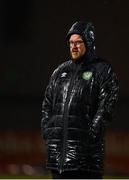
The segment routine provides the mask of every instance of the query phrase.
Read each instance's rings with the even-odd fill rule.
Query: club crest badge
[[[84,72],[82,75],[82,78],[85,80],[90,80],[92,77],[93,73],[89,71],[86,71],[88,72]]]

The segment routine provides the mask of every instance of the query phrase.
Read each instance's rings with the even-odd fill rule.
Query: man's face
[[[75,34],[71,35],[71,36],[69,40],[70,53],[73,60],[75,60],[75,61],[81,58],[86,52],[86,48],[84,43],[80,35],[76,34]]]

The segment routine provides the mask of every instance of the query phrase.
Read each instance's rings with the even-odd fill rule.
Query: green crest
[[[87,72],[89,71],[85,72],[84,72],[82,76],[83,78],[83,79],[87,80],[91,79],[93,73],[91,72]]]

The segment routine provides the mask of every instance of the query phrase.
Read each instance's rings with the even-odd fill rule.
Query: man
[[[80,179],[85,178],[102,178],[103,174],[103,163],[105,147],[105,131],[108,123],[111,119],[118,96],[118,83],[117,78],[110,64],[106,62],[102,59],[96,56],[95,51],[95,42],[94,27],[92,23],[76,22],[70,29],[67,35],[66,40],[69,46],[71,58],[67,61],[63,63],[55,70],[50,79],[49,85],[47,86],[42,108],[42,120],[41,122],[42,134],[45,141],[48,153],[47,168],[52,171],[53,178],[76,178]]]

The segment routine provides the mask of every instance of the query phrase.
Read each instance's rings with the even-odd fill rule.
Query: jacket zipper
[[[72,91],[75,78],[76,78],[77,73],[80,68],[81,64],[79,65],[78,66],[73,76],[70,81],[70,84],[68,90],[65,104],[64,108],[63,119],[64,124],[63,125],[63,137],[62,152],[62,159],[61,159],[59,172],[60,174],[64,171],[63,167],[66,153],[66,148],[67,150],[66,146],[66,142],[68,133],[67,134],[68,119],[68,106],[70,98],[70,95]]]

